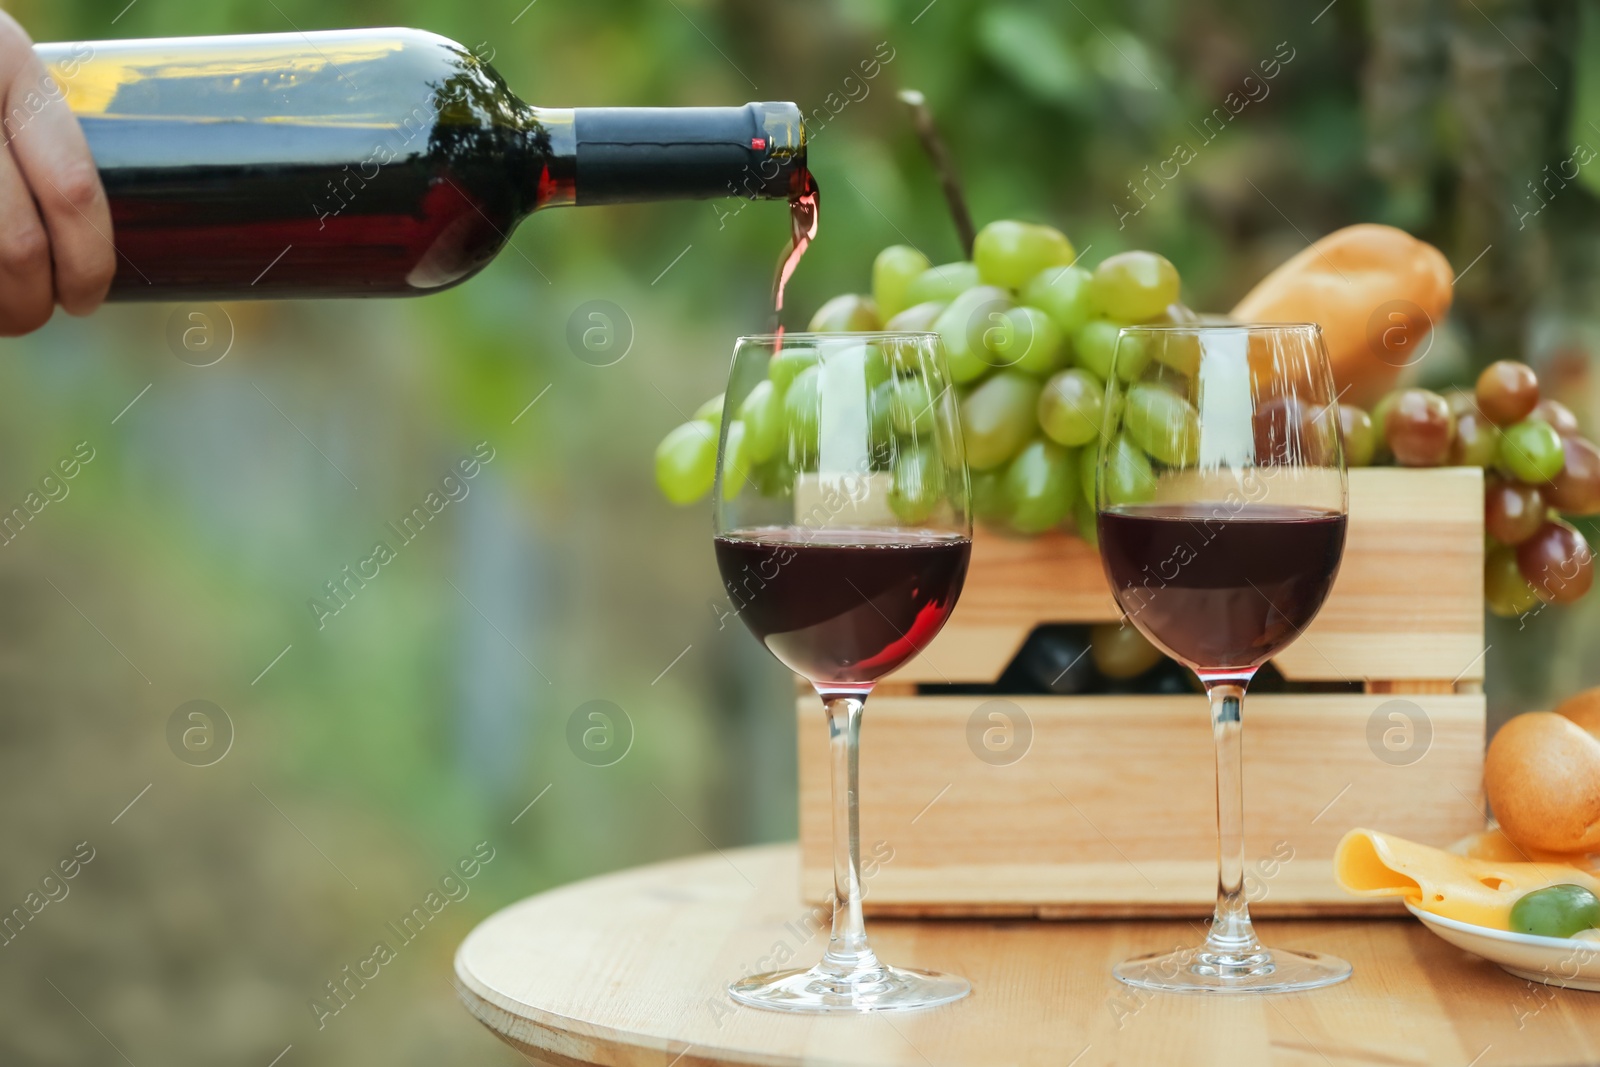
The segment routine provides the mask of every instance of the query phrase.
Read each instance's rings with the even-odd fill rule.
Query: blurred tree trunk
[[[1528,314],[1544,277],[1544,262],[1541,178],[1545,165],[1564,154],[1557,151],[1565,95],[1560,78],[1570,73],[1565,51],[1572,39],[1572,4],[1527,0],[1455,0],[1449,46],[1453,109],[1457,127],[1459,176],[1453,261],[1459,270],[1483,257],[1460,281],[1455,306],[1472,339],[1474,356],[1480,362],[1525,356]]]
[[[1446,80],[1449,15],[1448,0],[1395,0],[1372,5],[1370,12],[1371,46],[1362,82],[1367,134],[1367,164],[1384,181],[1387,194],[1383,220],[1412,230],[1427,228],[1435,215],[1434,184],[1440,169],[1440,125]]]

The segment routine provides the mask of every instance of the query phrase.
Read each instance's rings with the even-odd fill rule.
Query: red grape
[[[1412,388],[1399,392],[1388,411],[1384,428],[1387,441],[1398,463],[1405,466],[1422,467],[1442,465],[1448,458],[1453,434],[1453,419],[1446,398],[1428,390]]]
[[[1539,400],[1539,386],[1533,371],[1526,364],[1502,359],[1488,366],[1478,378],[1475,391],[1478,407],[1487,418],[1499,425],[1506,425],[1520,421],[1531,413]]]
[[[1586,439],[1576,436],[1566,436],[1562,441],[1565,462],[1563,470],[1545,488],[1544,494],[1552,505],[1563,512],[1580,515],[1600,514],[1600,449]]]
[[[1553,427],[1562,438],[1580,434],[1580,428],[1577,418],[1567,406],[1552,399],[1543,399],[1533,408],[1533,415],[1541,419]]]
[[[1518,569],[1542,601],[1560,604],[1571,603],[1583,597],[1593,582],[1593,556],[1583,536],[1571,525],[1559,520],[1545,521],[1534,535],[1523,542],[1516,548]]]
[[[1257,463],[1264,465],[1293,464],[1323,465],[1331,461],[1336,430],[1331,418],[1338,409],[1314,408],[1292,395],[1282,395],[1261,402],[1254,413],[1254,437]]]
[[[1546,504],[1539,488],[1519,482],[1492,477],[1485,486],[1485,531],[1502,544],[1514,545],[1526,540],[1539,530],[1546,521]]]

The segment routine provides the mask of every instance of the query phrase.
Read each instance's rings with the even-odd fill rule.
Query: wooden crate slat
[[[1475,681],[1482,680],[1482,472],[1475,468],[1430,469],[1369,468],[1350,471],[1350,533],[1343,563],[1330,598],[1305,635],[1275,661],[1285,676],[1296,680],[1441,679]],[[1083,541],[1058,534],[1018,539],[980,530],[974,541],[972,567],[963,596],[946,628],[924,652],[894,675],[898,682],[994,682],[1034,627],[1042,622],[1103,622],[1120,617],[1095,552]]]
[[[882,695],[869,701],[861,750],[863,852],[893,850],[871,879],[868,909],[887,913],[1084,915],[1205,913],[1211,906],[1215,872],[1214,756],[1208,716],[1202,696],[1019,697]],[[1265,912],[1342,914],[1393,907],[1348,899],[1332,881],[1331,859],[1336,842],[1350,826],[1365,825],[1441,846],[1483,827],[1484,697],[1480,694],[1361,694],[1258,695],[1247,699],[1245,740],[1247,859]],[[813,900],[825,896],[831,884],[828,775],[825,733],[814,695],[798,701],[804,889]],[[1032,744],[1021,760],[1000,767],[977,758],[967,736],[974,710],[991,700],[1005,700],[1032,724]],[[1394,700],[1416,725],[1424,715],[1432,736],[1424,755],[1405,766],[1380,757],[1371,737],[1392,725],[1384,705]]]

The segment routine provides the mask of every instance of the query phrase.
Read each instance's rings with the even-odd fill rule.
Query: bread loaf
[[[1600,722],[1600,692],[1590,690],[1557,707],[1556,712],[1529,712],[1511,719],[1496,734],[1487,751],[1484,772],[1485,791],[1501,829],[1516,845],[1558,852],[1585,852],[1600,849]]]

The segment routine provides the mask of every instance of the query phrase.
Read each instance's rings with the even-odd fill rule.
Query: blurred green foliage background
[[[490,910],[549,886],[623,865],[794,834],[792,681],[739,627],[718,628],[706,508],[670,509],[652,489],[651,452],[659,437],[720,388],[734,336],[770,324],[770,272],[788,236],[783,204],[564,209],[530,221],[491,269],[461,288],[418,301],[233,305],[234,348],[217,366],[188,366],[168,346],[169,307],[118,306],[5,345],[0,365],[0,504],[11,508],[82,441],[95,458],[0,554],[0,910],[10,910],[83,841],[95,857],[1,952],[0,1062],[25,1064],[219,1063],[304,1064],[518,1063],[460,1010],[449,980],[453,947]],[[1223,311],[1273,265],[1325,231],[1356,220],[1392,221],[1438,243],[1464,277],[1458,312],[1420,373],[1438,383],[1500,355],[1528,355],[1588,419],[1596,172],[1535,193],[1528,187],[1581,136],[1600,146],[1595,20],[1569,5],[1486,0],[1280,5],[1257,1],[966,0],[483,0],[13,0],[7,6],[41,41],[413,24],[486,53],[525,99],[548,106],[798,101],[812,117],[811,158],[824,196],[821,235],[792,286],[791,326],[835,292],[864,290],[879,247],[909,240],[939,262],[960,257],[955,234],[893,91],[923,89],[961,165],[978,221],[1013,215],[1062,225],[1092,262],[1124,247],[1156,248],[1180,266],[1191,306]],[[1593,679],[1575,616],[1547,613],[1523,633],[1501,632],[1489,663],[1500,713]],[[481,441],[496,455],[469,490],[321,629],[306,605]],[[321,1026],[309,1002],[483,841],[495,857],[377,979]],[[592,298],[625,307],[638,336],[626,360],[602,369],[577,360],[564,342],[568,315]],[[614,766],[588,766],[567,745],[568,716],[591,699],[614,701],[632,721],[632,748]],[[167,737],[174,709],[197,698],[224,709],[235,735],[225,758],[204,768],[177,759]],[[1201,147],[1175,180],[1143,184],[1181,140]],[[1199,132],[1220,107],[1230,115],[1211,138]],[[865,84],[857,64],[893,55]]]

